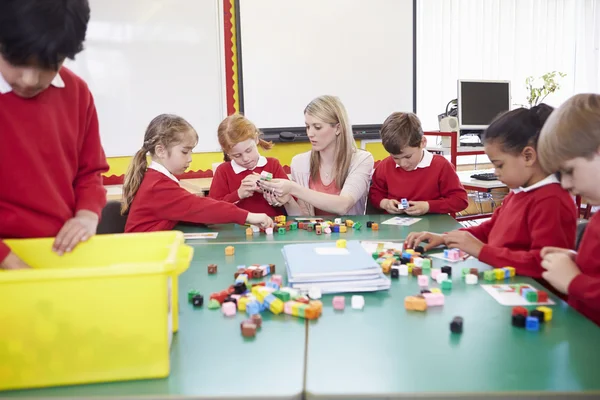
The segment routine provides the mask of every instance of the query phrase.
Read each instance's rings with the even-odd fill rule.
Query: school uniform
[[[214,174],[209,193],[209,197],[215,199],[235,203],[239,208],[247,210],[254,213],[263,213],[272,217],[285,214],[285,209],[281,207],[272,207],[264,198],[262,193],[256,192],[250,197],[242,199],[239,198],[238,191],[242,181],[249,175],[255,173],[259,174],[264,171],[271,173],[274,179],[289,179],[278,159],[260,156],[255,168],[250,170],[241,166],[234,161],[226,162],[218,166]]]
[[[135,196],[130,208],[125,229],[126,232],[145,232],[171,230],[180,222],[185,222],[211,224],[236,223],[241,225],[245,224],[249,212],[241,209],[230,203],[199,196],[189,192],[180,186],[178,179],[174,176],[162,165],[153,161],[149,166],[142,182]]]
[[[600,219],[600,214],[596,212],[589,222],[582,238],[576,258],[576,263],[581,273],[572,280],[568,288],[568,304],[598,325],[600,325]]]
[[[481,250],[478,260],[498,268],[510,266],[515,268],[517,274],[541,279],[542,272],[540,251],[543,247],[550,246],[572,249],[575,242],[577,215],[576,206],[568,192],[561,188],[560,183],[553,174],[539,182],[526,188],[513,189],[505,198],[502,205],[493,214],[492,218],[478,226],[461,229],[468,231],[485,244]]]
[[[100,215],[106,201],[106,191],[103,185],[101,174],[109,169],[101,144],[96,110],[92,96],[85,82],[63,66],[48,88],[33,98],[25,99],[13,93],[9,85],[0,74],[0,209],[0,238],[27,238],[56,236],[65,223],[80,210],[88,210]],[[0,263],[11,250],[0,241]]]
[[[451,163],[446,160],[443,156],[435,155],[424,149],[422,158],[413,171],[407,171],[397,165],[391,156],[386,158],[377,166],[373,175],[372,182],[369,193],[371,203],[375,208],[380,208],[380,204],[383,199],[393,199],[400,200],[404,198],[410,201],[426,201],[430,204],[428,213],[452,213],[462,211],[468,207],[467,194],[460,181]]]

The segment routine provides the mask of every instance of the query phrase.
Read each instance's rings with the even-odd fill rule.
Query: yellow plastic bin
[[[170,369],[169,352],[172,333],[177,327],[178,301],[178,276],[188,268],[193,254],[192,247],[185,245],[183,233],[175,231],[137,234],[99,235],[80,245],[71,253],[59,256],[50,250],[54,239],[30,239],[5,241],[14,252],[34,269],[0,272],[0,390],[17,389],[61,385],[167,377]]]

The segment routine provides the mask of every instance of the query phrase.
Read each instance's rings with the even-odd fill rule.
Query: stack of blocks
[[[542,306],[543,307],[538,307],[530,312],[525,307],[513,307],[512,312],[512,325],[516,327],[523,328],[529,331],[538,331],[541,323],[548,322],[552,319],[552,309],[548,307]]]
[[[515,272],[516,272],[514,267],[506,267],[502,268],[498,268],[488,271],[484,271],[483,277],[485,281],[489,281],[504,280],[515,276]]]

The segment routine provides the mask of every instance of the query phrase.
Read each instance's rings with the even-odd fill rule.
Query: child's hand
[[[542,273],[542,277],[547,281],[561,293],[568,294],[568,289],[570,284],[575,277],[581,273],[574,261],[571,259],[570,255],[564,252],[554,252],[544,256],[541,265],[546,271]]]
[[[63,226],[56,237],[53,245],[53,249],[58,255],[62,255],[66,252],[70,252],[80,242],[86,241],[95,234],[99,220],[98,215],[93,212],[86,210],[81,210],[76,213],[75,217],[68,220]]]
[[[400,210],[398,207],[399,201],[395,199],[384,199],[380,201],[379,207],[390,214],[400,214],[404,213],[404,210]]]
[[[248,213],[247,217],[246,222],[250,224],[259,226],[263,229],[268,228],[273,226],[273,222],[271,218],[265,214],[259,213],[261,214],[253,213]]]
[[[542,258],[543,258],[550,254],[561,253],[568,255],[574,262],[577,254],[578,253],[573,250],[555,247],[545,247],[541,250],[540,254]]]
[[[405,210],[406,214],[413,216],[417,216],[426,214],[429,210],[429,203],[425,201],[409,201],[409,206],[410,207]]]
[[[242,182],[237,192],[240,199],[244,199],[252,196],[257,188],[257,186],[255,182],[242,181]]]
[[[290,201],[291,197],[291,195],[287,195],[279,197],[276,196],[268,192],[263,192],[263,196],[268,203],[272,206],[276,207],[280,207]]]
[[[460,231],[452,231],[444,235],[445,241],[446,246],[450,248],[457,248],[473,256],[478,258],[482,247],[485,245],[478,239],[469,232],[465,231]]]
[[[27,269],[31,268],[31,267],[21,260],[15,253],[11,252],[10,252],[6,258],[0,263],[0,269],[12,270],[23,269]]]
[[[255,173],[254,173],[247,176],[242,180],[242,184],[246,184],[248,187],[252,186],[254,191],[257,192],[262,192],[262,189],[258,185],[257,183],[260,179],[260,175]]]
[[[444,244],[445,243],[443,235],[429,232],[411,232],[407,237],[404,243],[406,248],[412,249],[418,245],[423,242],[428,243],[423,247],[425,252],[426,251]]]

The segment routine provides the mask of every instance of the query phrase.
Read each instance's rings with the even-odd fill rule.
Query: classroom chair
[[[375,207],[371,202],[369,197],[367,197],[366,205],[366,209],[365,214],[368,215],[384,214],[384,211],[380,209]]]
[[[97,234],[111,234],[124,233],[127,217],[121,215],[120,210],[121,206],[121,202],[116,200],[108,201],[102,212],[101,218],[99,224],[97,228]]]
[[[578,250],[580,244],[584,234],[586,228],[589,221],[585,220],[581,221],[579,221],[577,225],[576,239],[575,250]]]

